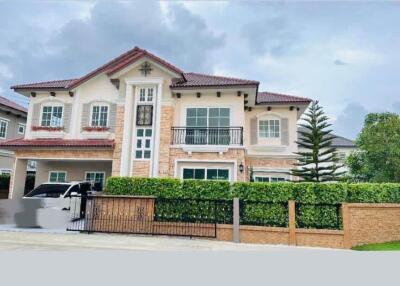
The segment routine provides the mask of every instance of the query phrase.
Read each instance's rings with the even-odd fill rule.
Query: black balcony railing
[[[243,127],[172,127],[172,135],[171,144],[176,145],[243,145]]]

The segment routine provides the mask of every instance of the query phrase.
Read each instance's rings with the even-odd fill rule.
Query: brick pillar
[[[296,225],[295,206],[295,201],[291,200],[288,203],[289,221],[289,245],[296,245]]]
[[[344,235],[343,240],[343,244],[344,248],[349,249],[352,247],[351,238],[350,224],[350,220],[349,207],[347,203],[343,203],[342,205],[342,209],[343,229],[343,233]]]
[[[117,108],[116,120],[115,133],[115,144],[113,156],[112,169],[112,176],[119,176],[120,174],[121,161],[122,143],[123,138],[124,118],[124,111],[125,109],[123,105],[118,105]]]
[[[173,123],[173,114],[174,110],[173,106],[162,105],[161,108],[160,132],[159,156],[159,166],[158,177],[169,177],[169,167],[171,138],[172,134],[171,128]]]
[[[20,159],[16,158],[14,162],[14,166],[13,171],[10,178],[9,195],[9,199],[15,199],[22,198],[24,195],[24,191],[27,172],[27,164],[28,160],[26,159]]]

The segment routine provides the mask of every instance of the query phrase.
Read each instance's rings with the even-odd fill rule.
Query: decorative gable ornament
[[[146,61],[141,65],[141,66],[139,70],[141,71],[142,75],[146,76],[150,74],[152,69],[150,64]]]

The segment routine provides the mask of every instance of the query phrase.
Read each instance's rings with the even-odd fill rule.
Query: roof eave
[[[176,86],[170,85],[170,89],[173,90],[182,90],[201,89],[206,89],[210,88],[214,89],[224,89],[241,87],[254,88],[258,88],[258,85],[260,84],[236,84],[232,85],[200,85],[180,86]]]

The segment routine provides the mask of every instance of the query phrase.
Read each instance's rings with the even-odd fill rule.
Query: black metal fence
[[[232,201],[192,199],[176,199],[154,198],[126,197],[98,196],[87,196],[85,204],[80,197],[75,197],[71,198],[71,222],[67,229],[71,231],[120,233],[152,234],[197,237],[208,237],[215,238],[217,233],[216,231],[217,223],[232,223]]]
[[[172,135],[171,144],[176,145],[184,145],[182,144],[191,145],[243,145],[243,127],[171,127]]]
[[[154,234],[165,235],[215,238],[217,234],[217,224],[233,224],[233,200],[182,199],[117,196],[91,196],[83,197],[77,196],[71,198],[70,208],[71,222],[67,229],[72,231],[119,233]],[[246,200],[240,200],[239,207],[240,225],[249,225],[279,227],[288,227],[289,221],[289,211],[288,202],[266,202]],[[332,229],[342,229],[342,221],[341,204],[314,204],[296,203],[295,213],[296,221],[296,227],[301,228]]]

